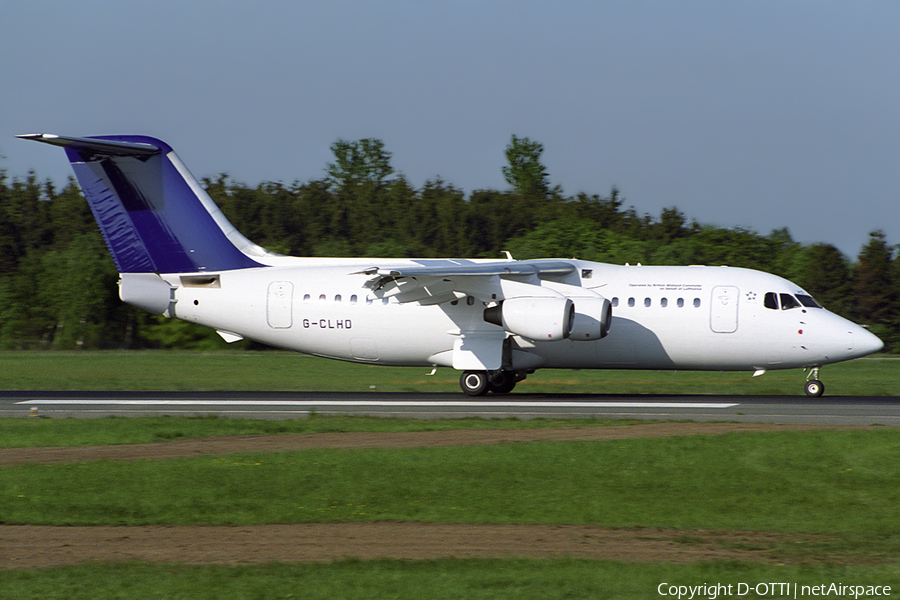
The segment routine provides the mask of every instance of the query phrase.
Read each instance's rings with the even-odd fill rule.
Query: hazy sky
[[[0,169],[21,177],[31,169],[61,185],[71,172],[62,150],[12,138],[16,133],[49,132],[77,136],[126,133],[153,135],[170,143],[198,179],[224,172],[246,183],[321,179],[335,139],[381,138],[393,154],[392,165],[417,187],[435,176],[468,192],[481,188],[507,189],[501,170],[511,134],[541,142],[551,181],[571,196],[581,191],[606,195],[614,184],[637,212],[658,216],[662,208],[674,206],[699,223],[749,227],[763,233],[786,226],[798,242],[831,242],[854,259],[874,228],[886,231],[889,243],[900,244],[900,2],[792,1],[466,1],[385,0],[369,1],[52,1],[6,2],[0,15]]]

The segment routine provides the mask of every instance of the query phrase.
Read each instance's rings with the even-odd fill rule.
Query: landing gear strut
[[[520,374],[517,372],[509,370],[488,371],[467,371],[463,372],[460,378],[460,386],[463,392],[470,396],[480,396],[490,392],[497,394],[506,394],[512,391],[518,381],[524,379],[524,373]]]
[[[819,375],[819,367],[813,367],[810,371],[807,377],[807,381],[805,387],[806,395],[810,397],[819,397],[823,395],[824,391],[824,384],[818,379]]]

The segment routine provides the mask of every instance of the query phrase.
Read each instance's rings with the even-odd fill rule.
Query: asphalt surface
[[[825,396],[817,399],[800,396],[724,396],[541,394],[488,395],[482,398],[471,398],[461,394],[308,392],[268,392],[13,391],[0,393],[0,417],[94,418],[106,416],[193,415],[215,415],[251,418],[278,419],[306,417],[311,413],[421,418],[426,419],[471,417],[494,418],[594,418],[747,422],[766,423],[900,426],[900,397]]]

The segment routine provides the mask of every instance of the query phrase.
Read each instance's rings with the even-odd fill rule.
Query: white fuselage
[[[810,296],[786,279],[752,270],[720,267],[625,267],[576,260],[358,259],[291,258],[272,254],[240,235],[165,141],[141,135],[74,137],[45,133],[20,136],[64,148],[120,274],[121,300],[155,313],[215,328],[228,342],[247,337],[276,347],[347,361],[400,366],[448,366],[463,372],[459,382],[465,394],[506,393],[532,370],[543,368],[754,370],[812,367],[805,391],[815,397],[825,390],[817,378],[818,366],[867,355],[882,349],[882,342],[861,327],[821,308]]]
[[[572,260],[578,271],[563,283],[590,289],[612,301],[613,318],[608,336],[595,341],[537,341],[506,333],[504,368],[527,370],[545,367],[562,368],[761,370],[819,366],[877,352],[882,343],[862,327],[816,306],[766,307],[765,297],[806,294],[794,284],[780,277],[747,269],[720,267],[676,267],[620,266]],[[484,321],[484,311],[491,303],[469,296],[432,304],[405,302],[373,292],[370,274],[363,273],[371,264],[407,266],[414,261],[394,260],[284,258],[267,267],[220,272],[214,286],[207,282],[208,275],[161,275],[173,288],[169,315],[219,330],[226,339],[248,338],[273,346],[340,360],[402,366],[454,366],[454,349],[461,334],[503,335],[502,327]]]

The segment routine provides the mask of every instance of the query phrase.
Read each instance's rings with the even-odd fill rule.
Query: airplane
[[[817,398],[825,392],[818,371],[824,365],[861,357],[882,350],[883,342],[864,328],[824,309],[810,294],[784,278],[754,270],[721,266],[624,266],[570,259],[467,259],[320,258],[283,256],[263,249],[236,230],[166,142],[150,137],[134,135],[71,137],[49,134],[26,134],[17,137],[63,147],[120,274],[120,299],[151,313],[212,327],[229,343],[247,338],[275,347],[338,360],[380,365],[452,368],[459,371],[461,391],[470,396],[508,393],[523,379],[540,368],[752,371],[756,377],[771,369],[807,369],[806,395]]]

